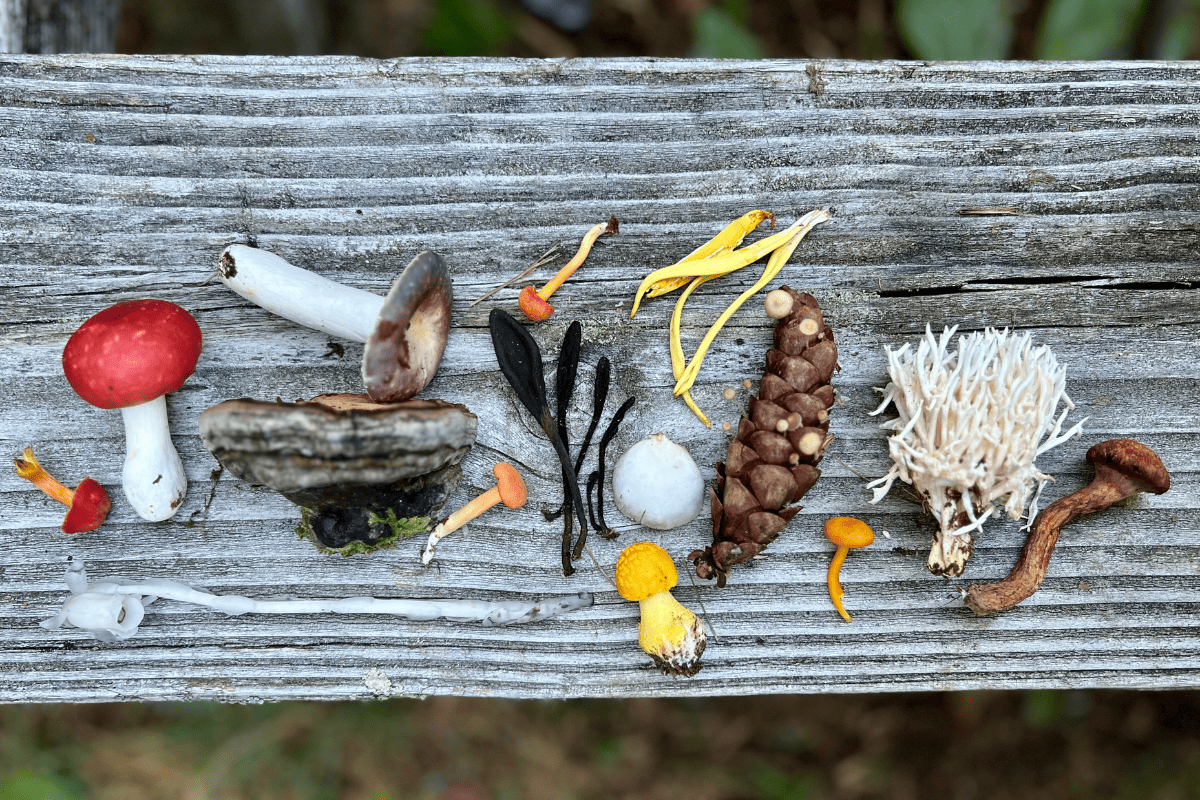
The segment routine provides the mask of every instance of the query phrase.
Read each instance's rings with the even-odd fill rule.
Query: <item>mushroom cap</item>
[[[615,570],[615,581],[619,594],[626,600],[637,602],[647,599],[662,592],[668,591],[678,584],[678,574],[671,556],[660,546],[651,542],[639,542],[629,546],[620,554]]]
[[[362,374],[368,393],[376,402],[389,403],[405,401],[419,393],[434,377],[447,342],[451,319],[452,285],[446,263],[440,255],[426,251],[417,255],[396,279],[386,297],[373,331],[364,348]]]
[[[367,486],[391,484],[401,480],[431,473],[451,463],[457,464],[475,440],[478,418],[463,406],[439,400],[411,400],[404,403],[382,404],[360,394],[321,395],[308,402],[293,403],[267,402],[248,399],[228,400],[206,410],[199,415],[199,433],[207,448],[226,468],[242,479],[285,493],[348,485]]]
[[[767,294],[764,301],[764,308],[767,315],[772,318],[777,320],[786,317],[792,310],[794,303],[793,297],[785,289],[776,289]]]
[[[516,469],[506,462],[498,462],[493,469],[493,474],[497,480],[497,487],[502,501],[508,508],[519,508],[524,506],[527,500],[527,488],[522,476]]]
[[[79,396],[92,405],[106,410],[142,404],[179,389],[194,370],[203,346],[202,333],[195,319],[185,309],[171,302],[154,299],[142,299],[117,304],[98,313],[83,323],[67,342],[62,355],[63,370],[68,381]]]
[[[74,491],[74,498],[64,518],[61,528],[64,533],[71,534],[94,530],[102,525],[111,509],[110,498],[102,485],[90,478],[84,478]]]
[[[865,547],[873,543],[875,536],[873,530],[863,521],[850,517],[833,517],[825,523],[824,532],[827,538],[837,546],[853,549]]]
[[[1136,440],[1126,439],[1115,439],[1098,443],[1089,449],[1086,455],[1087,461],[1095,466],[1099,478],[1101,472],[1106,470],[1117,473],[1135,491],[1148,491],[1157,494],[1163,494],[1170,489],[1170,475],[1158,455],[1150,448]]]
[[[525,287],[520,293],[518,301],[519,307],[526,316],[533,321],[544,321],[554,314],[554,307],[539,295],[534,287],[530,285]]]

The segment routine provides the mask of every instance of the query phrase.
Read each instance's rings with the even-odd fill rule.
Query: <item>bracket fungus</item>
[[[704,482],[699,469],[686,449],[672,441],[664,433],[655,433],[632,445],[616,462],[612,476],[613,497],[618,509],[629,519],[646,527],[659,530],[669,530],[689,523],[699,514],[703,506]]]
[[[497,504],[502,503],[510,509],[522,508],[527,500],[527,488],[521,475],[512,465],[502,462],[496,464],[493,469],[493,474],[497,481],[497,485],[476,497],[463,507],[450,515],[439,523],[430,534],[421,558],[423,564],[428,565],[433,559],[436,545],[449,534],[461,528]]]
[[[412,400],[402,403],[377,403],[362,394],[331,394],[298,403],[266,402],[247,399],[227,400],[200,413],[199,433],[209,451],[233,474],[253,484],[266,485],[305,509],[301,532],[309,534],[320,548],[338,549],[347,554],[394,543],[399,538],[428,530],[430,519],[438,515],[460,479],[459,463],[476,438],[477,418],[463,406],[439,400]]]
[[[138,515],[149,521],[162,521],[174,516],[183,502],[188,484],[182,463],[171,439],[164,395],[178,390],[193,373],[203,346],[202,332],[192,315],[174,303],[150,298],[120,303],[98,313],[83,323],[67,342],[62,355],[63,372],[71,386],[84,401],[102,409],[121,409],[126,437],[126,454],[121,481],[127,498]]]
[[[232,245],[224,250],[218,262],[219,279],[234,292],[274,314],[337,337],[365,344],[362,362],[362,377],[368,394],[377,402],[400,402],[415,396],[433,379],[446,345],[450,324],[452,285],[444,258],[433,252],[420,252],[393,283],[386,297],[343,285],[294,266],[273,253],[242,245]]]
[[[1065,373],[1048,346],[1032,347],[1030,334],[1012,334],[991,328],[959,337],[957,352],[949,350],[957,327],[946,328],[939,338],[928,328],[914,351],[908,343],[896,351],[887,348],[890,383],[879,391],[885,397],[873,414],[880,414],[893,402],[899,415],[880,427],[893,432],[887,441],[893,464],[888,473],[867,485],[875,490],[872,502],[880,502],[897,478],[913,486],[939,525],[927,563],[931,573],[953,577],[961,575],[973,549],[973,535],[995,511],[994,503],[1004,499],[1004,507],[1011,519],[1020,519],[1028,503],[1030,521],[1035,517],[1042,485],[1052,478],[1036,469],[1035,457],[1080,433],[1082,422],[1061,433],[1066,414],[1075,407],[1065,392]],[[1060,401],[1066,408],[1055,418]]]
[[[678,573],[670,556],[663,548],[653,542],[639,542],[629,546],[620,555],[614,572],[615,582],[619,594],[625,599],[640,604],[639,644],[665,674],[690,677],[698,673],[702,667],[701,660],[707,639],[703,623],[694,613],[679,603],[669,591],[678,584]]]
[[[101,484],[86,476],[73,491],[54,478],[38,462],[31,447],[25,448],[20,457],[14,459],[14,466],[18,476],[31,482],[48,496],[68,508],[61,525],[62,533],[71,534],[94,530],[102,525],[111,509],[111,504],[108,494]]]
[[[1037,516],[1016,565],[1006,578],[996,583],[971,585],[965,593],[965,603],[978,615],[992,614],[1010,609],[1034,594],[1042,586],[1061,528],[1081,515],[1097,512],[1140,492],[1165,493],[1171,488],[1170,475],[1158,455],[1150,448],[1134,440],[1116,439],[1099,443],[1088,450],[1086,458],[1096,471],[1090,485],[1051,504]]]
[[[588,593],[533,602],[354,597],[342,599],[281,599],[259,600],[237,595],[217,595],[173,580],[151,578],[134,581],[112,578],[89,582],[82,560],[73,560],[66,573],[66,582],[71,594],[54,617],[39,622],[40,626],[49,630],[74,627],[85,630],[101,642],[114,643],[126,640],[136,634],[145,614],[145,607],[161,598],[209,607],[231,616],[246,614],[310,614],[321,613],[394,615],[418,621],[427,621],[442,618],[457,622],[479,621],[485,626],[502,626],[536,621],[593,605],[593,596]]]

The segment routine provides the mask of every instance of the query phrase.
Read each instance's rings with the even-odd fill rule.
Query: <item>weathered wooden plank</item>
[[[1200,262],[1200,65],[1188,63],[976,64],[813,62],[366,60],[343,58],[0,58],[0,443],[13,455],[29,443],[63,476],[93,475],[114,493],[111,521],[94,533],[67,539],[56,531],[60,510],[9,472],[0,477],[0,699],[7,701],[192,698],[238,701],[443,693],[545,697],[1093,686],[1159,688],[1200,686],[1200,495]],[[659,429],[689,448],[709,481],[729,434],[701,426],[672,396],[665,332],[673,301],[652,300],[630,321],[631,296],[644,273],[684,255],[734,217],[758,206],[787,221],[814,207],[828,207],[834,219],[813,231],[779,280],[819,296],[842,353],[830,459],[798,518],[762,559],[738,568],[724,591],[684,578],[678,596],[705,609],[717,633],[694,680],[660,678],[635,644],[637,607],[620,600],[586,558],[568,580],[558,567],[559,527],[536,512],[562,495],[551,449],[498,374],[485,325],[491,307],[515,308],[516,285],[473,307],[469,303],[559,243],[570,251],[585,228],[613,213],[622,225],[556,297],[559,314],[534,329],[550,371],[568,321],[584,322],[583,364],[569,427],[575,442],[585,432],[595,360],[607,354],[615,365],[609,414],[625,396],[639,397],[613,452]],[[454,331],[430,395],[467,403],[481,424],[452,505],[487,486],[497,458],[520,463],[530,485],[530,507],[485,518],[445,542],[432,569],[420,568],[418,541],[370,557],[328,558],[294,535],[299,513],[287,500],[221,473],[197,437],[197,413],[232,396],[295,399],[358,388],[361,348],[271,317],[207,278],[225,244],[250,241],[346,284],[382,293],[418,249],[444,254],[455,278]],[[1085,484],[1087,445],[1132,435],[1158,450],[1175,477],[1172,492],[1075,522],[1064,535],[1042,591],[1010,614],[977,620],[957,602],[956,585],[1005,575],[1025,535],[1008,519],[988,525],[964,581],[948,582],[923,570],[932,522],[898,490],[875,506],[863,484],[889,467],[875,406],[886,378],[884,350],[914,339],[927,326],[1027,328],[1066,365],[1074,419],[1088,418],[1083,437],[1042,456],[1050,500]],[[123,437],[118,414],[87,407],[72,394],[58,366],[63,343],[82,320],[111,303],[148,295],[180,303],[196,314],[207,340],[196,374],[169,401],[170,418],[191,485],[180,513],[168,523],[141,522],[119,492]],[[137,637],[117,647],[35,625],[60,605],[66,556],[83,558],[94,576],[169,577],[231,594],[336,597],[354,595],[499,598],[596,591],[596,607],[519,629],[332,616],[232,617],[163,600],[152,607]],[[718,424],[740,413],[720,393],[759,378],[772,327],[753,302],[735,316],[710,353],[693,394]],[[888,535],[854,556],[843,574],[853,626],[832,613],[824,583],[830,548],[819,532],[828,515],[857,514]],[[608,568],[626,543],[649,537],[680,558],[710,539],[703,519],[671,532],[650,532],[609,512],[622,537],[591,545]],[[691,352],[726,302],[756,279],[757,268],[701,287],[684,314],[684,349]],[[1011,206],[1018,216],[969,217],[960,209]]]

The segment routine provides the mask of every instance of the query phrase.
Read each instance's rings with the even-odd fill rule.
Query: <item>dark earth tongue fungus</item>
[[[547,403],[545,381],[540,349],[530,333],[508,313],[498,308],[493,308],[489,316],[489,328],[499,368],[522,404],[552,443],[561,463],[565,497],[570,499],[581,528],[587,525],[584,505],[569,454],[559,434],[556,422]],[[570,552],[564,552],[563,573],[568,576],[575,571],[570,563]]]
[[[593,526],[600,535],[607,539],[615,539],[620,533],[609,527],[604,520],[603,505],[603,480],[605,473],[605,459],[607,448],[617,434],[619,427],[625,416],[637,399],[631,396],[620,406],[607,427],[600,441],[598,456],[598,468],[589,477],[587,485],[589,514],[592,512],[591,493],[594,487],[598,487],[596,507],[596,513],[592,519]]]
[[[560,349],[556,370],[556,388],[557,430],[565,448],[569,453],[569,437],[566,419],[574,391],[581,352],[582,327],[580,322],[574,320],[568,327]],[[563,512],[562,552],[565,563],[570,563],[573,506],[570,492],[564,492],[564,500],[561,508]],[[563,465],[565,490],[571,478],[577,481],[577,474],[569,463]],[[576,550],[581,553],[586,540],[587,530],[586,526],[581,529]],[[569,477],[567,471],[573,472]]]
[[[371,550],[429,529],[459,481],[461,460],[476,439],[477,418],[463,406],[439,400],[417,400],[382,405],[361,394],[330,394],[299,403],[268,402],[245,399],[225,401],[204,411],[199,418],[200,435],[207,448],[230,472],[248,482],[273,488],[304,509],[300,532],[322,548],[340,550],[344,555]]]

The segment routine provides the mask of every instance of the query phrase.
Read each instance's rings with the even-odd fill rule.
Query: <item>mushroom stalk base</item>
[[[154,400],[121,409],[126,433],[126,457],[123,469],[123,486],[126,497],[138,515],[149,521],[163,521],[173,516],[182,505],[187,490],[187,480],[181,460],[172,442],[168,422],[165,395]]]

